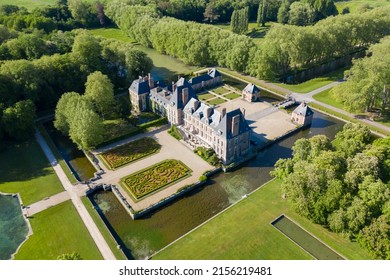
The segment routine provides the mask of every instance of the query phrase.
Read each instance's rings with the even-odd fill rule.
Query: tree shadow
[[[0,183],[22,181],[26,181],[51,174],[53,172],[48,168],[51,167],[43,152],[37,143],[32,139],[22,142],[7,142],[5,149],[0,152]]]

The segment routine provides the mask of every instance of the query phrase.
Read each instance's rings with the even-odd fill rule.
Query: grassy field
[[[125,42],[134,43],[136,42],[130,38],[125,34],[124,35],[123,31],[117,28],[96,28],[98,29],[93,29],[89,30],[92,34],[96,36],[100,36],[104,38],[110,39],[114,39]]]
[[[206,93],[204,94],[198,95],[198,98],[202,101],[204,101],[215,97],[216,96],[210,93]]]
[[[318,101],[328,104],[337,108],[345,110],[345,108],[342,103],[338,102],[332,95],[331,92],[330,94],[331,88],[320,93],[314,95],[313,98]]]
[[[117,244],[113,237],[104,223],[97,212],[93,207],[91,201],[85,196],[81,198],[83,203],[93,220],[96,225],[106,241],[117,260],[127,260],[127,259],[123,252],[119,249],[118,250]]]
[[[153,154],[158,152],[161,147],[153,138],[145,137],[114,149],[106,152],[100,155],[103,161],[108,168],[113,169],[118,168],[122,166],[137,160]]]
[[[375,127],[375,126],[364,123],[355,118],[350,117],[335,111],[327,108],[318,104],[312,102],[309,106],[320,111],[324,113],[343,120],[348,122],[359,123],[360,123],[368,127],[371,131],[376,132],[385,136],[390,136],[390,133],[382,129]]]
[[[217,98],[206,101],[208,104],[213,105],[218,105],[226,102],[226,100],[219,97]]]
[[[284,213],[293,219],[302,227],[318,238],[323,242],[348,259],[370,259],[369,254],[359,247],[358,243],[353,243],[337,234],[330,232],[319,225],[314,224],[291,210],[286,200],[282,199],[280,181],[273,180],[235,205],[157,254],[153,259],[265,259],[269,260],[276,259],[312,259],[309,255],[287,238],[270,224],[276,218]]]
[[[230,93],[223,96],[231,100],[241,97],[241,95],[234,93]]]
[[[29,219],[34,233],[29,238],[22,246],[16,256],[16,259],[23,259],[46,260],[55,259],[62,254],[76,252],[84,259],[99,260],[103,258],[73,205],[71,201],[67,201],[40,212]]]
[[[337,81],[343,78],[343,74],[346,69],[343,68],[333,72],[327,74],[317,78],[312,79],[308,81],[298,84],[294,85],[290,85],[282,83],[274,83],[277,85],[289,90],[299,93],[307,93],[336,81]]]
[[[64,190],[57,176],[47,160],[39,145],[32,139],[22,143],[7,143],[5,150],[0,152],[0,192],[11,193],[20,193],[24,204],[28,205],[43,199],[44,198],[58,193],[64,191]]]
[[[349,1],[335,2],[335,4],[340,14],[344,8],[348,7],[350,11],[350,13],[360,13],[364,11],[364,7],[368,5],[369,7],[374,8],[385,6],[390,4],[390,1],[382,0],[351,0]]]
[[[226,93],[230,92],[231,91],[223,87],[219,87],[211,90],[213,91],[213,92],[218,94],[221,95],[225,94]]]
[[[4,4],[12,5],[16,5],[18,6],[27,8],[29,10],[33,10],[34,8],[38,8],[50,5],[53,6],[55,5],[58,0],[1,0],[0,3],[0,5],[6,5]],[[82,1],[89,2],[96,1],[94,0],[84,0]]]

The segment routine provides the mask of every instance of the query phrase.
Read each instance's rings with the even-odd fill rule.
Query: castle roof
[[[250,94],[254,94],[260,92],[260,90],[257,86],[252,83],[249,83],[244,89],[244,91],[250,93]]]
[[[184,105],[183,98],[183,94],[182,96],[183,89],[188,89],[188,99],[186,100],[190,100],[191,98],[198,99],[197,94],[196,96],[195,92],[192,87],[184,78],[180,78],[175,84],[171,99],[171,105],[176,108],[178,109],[182,109],[185,107],[186,103]]]
[[[140,78],[133,81],[130,87],[130,91],[137,93],[138,95],[148,93],[150,92],[150,88],[147,80],[141,77]]]
[[[308,105],[304,102],[303,102],[292,112],[298,115],[305,116],[305,117],[313,115],[314,113]]]
[[[208,72],[199,76],[193,78],[189,80],[189,82],[191,85],[195,85],[200,83],[203,82],[214,79],[215,78],[221,76],[221,73],[215,68],[211,68]]]
[[[215,68],[211,68],[208,72],[208,75],[212,78],[214,78],[222,76],[220,72]]]
[[[217,130],[219,135],[227,139],[229,139],[233,138],[232,129],[232,121],[233,117],[238,116],[239,116],[239,128],[238,135],[239,135],[250,130],[249,126],[243,114],[240,109],[235,109],[235,110],[228,112],[222,119],[216,129]]]

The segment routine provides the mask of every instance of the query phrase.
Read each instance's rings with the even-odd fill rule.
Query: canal
[[[301,131],[273,145],[259,153],[256,157],[241,167],[229,173],[220,173],[210,178],[208,184],[189,193],[185,196],[138,220],[132,220],[112,193],[103,191],[95,193],[90,198],[117,237],[129,259],[143,259],[149,256],[154,252],[162,248],[235,202],[244,195],[249,193],[271,179],[269,174],[278,158],[286,158],[291,156],[291,148],[294,142],[303,137],[308,138],[318,134],[324,134],[332,139],[342,127],[343,122],[316,112],[311,127]]]

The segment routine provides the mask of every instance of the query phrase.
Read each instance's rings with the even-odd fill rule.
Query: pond
[[[176,82],[178,78],[178,75],[187,76],[197,69],[197,67],[191,66],[185,64],[181,61],[177,59],[170,56],[158,53],[156,50],[137,44],[133,47],[144,52],[152,59],[154,66],[151,72],[152,77],[156,81],[163,80],[169,82],[174,81]]]
[[[42,123],[63,158],[69,165],[71,170],[79,181],[85,181],[93,178],[96,171],[95,167],[91,163],[82,151],[80,151],[74,143],[70,139],[54,128],[53,121]]]
[[[258,154],[256,158],[251,160],[241,167],[231,172],[217,174],[209,179],[208,184],[189,193],[183,197],[138,220],[132,220],[111,192],[97,192],[89,198],[99,207],[104,217],[115,232],[125,248],[125,252],[130,259],[143,259],[170,243],[221,211],[239,199],[257,188],[271,179],[269,174],[278,158],[286,158],[291,156],[291,148],[294,142],[303,137],[308,138],[318,134],[324,134],[332,139],[345,123],[316,112],[311,127],[305,130],[300,131],[280,142],[276,143]]]
[[[28,233],[29,229],[27,224],[23,216],[20,204],[18,197],[10,195],[6,195],[0,194],[0,260],[6,260],[10,259],[20,245],[25,239]]]
[[[343,258],[319,240],[307,232],[294,222],[285,216],[283,215],[276,220],[271,224],[295,243],[317,259],[322,260],[343,260]]]

